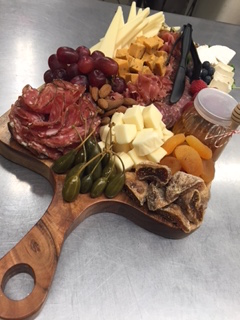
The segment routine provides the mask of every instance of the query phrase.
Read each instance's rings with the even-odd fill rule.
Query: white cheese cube
[[[173,137],[173,132],[169,130],[166,128],[164,128],[163,131],[163,140],[164,142],[170,138],[172,135]]]
[[[163,133],[163,129],[162,128],[158,128],[157,130],[156,128],[156,131],[161,139],[163,140],[164,138]],[[162,142],[163,144],[163,141]]]
[[[130,143],[125,144],[121,144],[115,143],[113,145],[113,151],[119,153],[119,152],[123,152],[127,153],[131,148]]]
[[[122,163],[123,161],[125,170],[128,171],[132,169],[134,165],[134,163],[130,156],[127,153],[123,152],[122,152],[117,154],[118,156],[115,157],[115,164],[118,170],[121,171],[123,168]],[[121,159],[120,161],[119,156]],[[122,161],[121,163],[121,161],[122,159]]]
[[[99,134],[102,141],[106,144],[110,144],[110,130],[109,125],[103,125],[105,126],[101,126],[99,130]],[[112,132],[112,141],[115,141],[115,137],[113,133],[113,130]]]
[[[140,156],[137,154],[135,148],[131,149],[129,152],[128,150],[128,155],[130,156],[133,161],[135,166],[138,164],[143,162],[147,160],[146,157]]]
[[[101,150],[102,152],[105,147],[105,142],[101,141],[99,141],[98,144]]]
[[[162,120],[162,115],[158,109],[152,104],[143,109],[142,113],[144,122],[144,127],[147,128],[152,128],[156,129],[160,127],[160,123]]]
[[[160,127],[163,131],[164,128],[166,128],[166,126],[164,122],[162,120],[160,123]]]
[[[135,124],[120,124],[115,126],[115,141],[119,144],[126,144],[131,142],[135,137],[137,133],[137,129]]]
[[[141,106],[136,105],[132,107],[127,109],[124,115],[123,114],[123,119],[122,119],[125,124],[135,124],[138,131],[142,130],[144,128],[144,124],[143,120],[142,111],[140,107]]]
[[[161,147],[160,147],[151,153],[147,155],[147,159],[151,161],[156,163],[160,162],[160,161],[167,153],[167,151]]]
[[[143,130],[139,132],[138,132],[136,137],[133,141],[132,144],[135,149],[137,154],[140,156],[144,156],[154,151],[158,148],[159,148],[162,143],[162,139],[160,138],[158,133],[154,130],[151,131],[147,130]]]
[[[111,123],[112,123],[116,124],[114,125],[123,124],[123,118],[124,114],[120,112],[115,112],[112,117],[111,119]]]

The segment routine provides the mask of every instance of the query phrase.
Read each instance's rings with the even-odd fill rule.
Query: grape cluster
[[[103,52],[97,50],[91,53],[89,49],[84,46],[80,46],[76,49],[64,46],[58,48],[55,54],[50,55],[48,62],[49,69],[45,72],[43,77],[45,83],[49,83],[56,79],[60,79],[68,81],[74,84],[79,84],[84,85],[88,89],[89,86],[101,88],[105,83],[111,83],[113,91],[121,93],[125,90],[126,86],[125,80],[118,76],[118,65],[116,61],[110,58],[105,56]]]
[[[201,72],[200,77],[207,85],[210,84],[211,81],[213,77],[215,70],[213,66],[212,67],[209,61],[204,61],[202,64],[202,68]]]

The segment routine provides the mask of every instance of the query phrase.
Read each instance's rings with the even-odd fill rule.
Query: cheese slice
[[[215,56],[217,60],[223,63],[228,64],[230,64],[229,63],[235,55],[236,53],[235,51],[226,46],[218,45],[214,45],[209,48],[209,52],[212,52]]]
[[[137,14],[136,9],[136,3],[137,2],[133,1],[130,8],[128,16],[127,21],[128,22],[132,20],[136,17]]]
[[[134,163],[130,156],[126,153],[124,152],[120,152],[122,153],[117,153],[117,156],[115,158],[115,164],[118,170],[120,171],[124,170],[123,169],[122,163],[123,162],[125,170],[127,171],[132,169],[134,167]],[[121,160],[119,158],[120,156]],[[121,161],[122,159],[122,162]]]
[[[113,56],[115,49],[115,43],[118,33],[120,22],[122,19],[123,14],[121,5],[120,7],[119,5],[118,8],[112,20],[104,37],[101,42],[100,47],[100,51],[102,51],[106,56],[111,57]]]

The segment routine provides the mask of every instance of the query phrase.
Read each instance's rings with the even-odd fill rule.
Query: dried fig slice
[[[166,200],[170,202],[172,202],[176,200],[179,196],[179,195],[183,193],[190,188],[195,187],[199,184],[204,184],[205,186],[204,180],[200,178],[190,174],[180,171],[174,174],[168,184],[166,188]]]
[[[125,175],[125,190],[126,192],[129,196],[131,198],[142,206],[143,206],[146,201],[148,192],[148,186],[147,182],[138,180],[135,172],[126,172]]]
[[[170,202],[166,201],[165,193],[165,189],[164,187],[158,188],[155,184],[151,183],[148,188],[147,201],[148,209],[152,211],[155,211],[169,205],[169,203]]]
[[[158,186],[163,186],[167,184],[171,178],[172,177],[171,170],[170,168],[164,165],[156,164],[152,162],[143,162],[136,166],[136,174],[138,179],[140,180],[144,180],[149,182],[153,182]]]

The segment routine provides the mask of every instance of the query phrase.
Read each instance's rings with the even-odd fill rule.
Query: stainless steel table
[[[212,186],[212,195],[203,224],[195,233],[182,240],[171,240],[159,237],[144,230],[124,218],[106,212],[90,217],[77,227],[65,242],[57,270],[48,299],[37,319],[128,320],[168,320],[172,319],[185,320],[236,320],[240,318],[240,217],[239,213],[240,167],[240,135],[234,136],[216,165],[216,176]],[[0,115],[7,111],[20,93],[23,86],[28,83],[36,87],[43,83],[42,76],[47,67],[47,57],[61,45],[74,46],[82,45],[90,46],[96,43],[103,35],[118,5],[94,0],[54,0],[50,1],[0,0]],[[0,258],[13,247],[38,220],[49,206],[53,192],[49,183],[42,177],[5,159],[0,156]],[[166,20],[169,25],[181,25],[185,23],[192,23],[194,40],[199,43],[218,44],[226,45],[240,52],[239,36],[240,26],[236,26],[166,13]],[[6,289],[6,293],[17,300],[33,285],[28,277],[23,278],[19,276],[11,280]],[[236,83],[240,85],[240,53],[232,61],[236,68]],[[231,93],[240,101],[240,90],[235,90]],[[123,5],[124,13],[127,14],[129,7]]]

